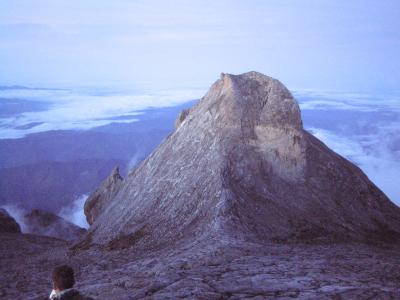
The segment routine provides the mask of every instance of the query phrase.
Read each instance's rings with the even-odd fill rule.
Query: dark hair
[[[73,270],[70,266],[66,265],[60,265],[62,266],[58,266],[53,270],[52,275],[52,279],[55,286],[61,290],[72,288],[75,283],[74,275],[74,271]]]

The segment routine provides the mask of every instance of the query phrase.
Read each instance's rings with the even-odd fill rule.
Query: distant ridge
[[[57,88],[53,88],[35,87],[30,87],[19,85],[0,85],[0,90],[64,90],[66,89]]]

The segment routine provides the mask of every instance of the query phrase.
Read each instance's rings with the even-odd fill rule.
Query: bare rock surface
[[[100,201],[102,209],[96,209],[96,216],[89,231],[87,240],[94,244],[107,244],[113,249],[130,245],[144,250],[169,245],[180,240],[197,240],[213,238],[243,240],[257,242],[286,241],[363,242],[369,241],[400,242],[400,208],[393,204],[367,177],[358,167],[335,153],[303,129],[299,106],[286,87],[277,80],[256,72],[250,72],[239,75],[222,74],[220,80],[216,81],[205,96],[193,107],[179,116],[176,129],[150,156],[131,172],[125,180],[108,188],[103,184],[95,194]]]
[[[16,234],[2,233],[0,237],[0,299],[47,299],[42,297],[48,295],[51,288],[51,271],[53,267],[63,263],[65,256],[65,252],[68,246],[68,242],[61,240],[43,236],[24,234],[14,235]]]
[[[115,167],[112,171],[108,178],[107,177],[91,196],[85,201],[84,211],[88,224],[92,224],[113,198],[118,190],[123,179],[119,172],[119,168]]]
[[[24,223],[25,233],[53,237],[66,240],[75,240],[81,238],[86,231],[86,230],[56,215],[52,213],[36,209],[29,213],[24,216]]]
[[[205,243],[194,243],[179,245],[145,253],[140,253],[133,248],[111,251],[94,247],[85,251],[67,250],[71,243],[46,237],[28,235],[2,234],[0,246],[0,299],[46,299],[51,291],[51,271],[54,266],[67,263],[73,267],[76,273],[77,287],[80,291],[97,299],[233,299],[400,299],[400,250],[395,247],[378,247],[370,245],[360,244],[305,245],[295,244],[261,244],[246,242],[209,240]]]
[[[178,117],[176,131],[122,181],[117,170],[92,194],[84,208],[91,227],[83,239],[75,243],[28,235],[1,234],[0,297],[6,299],[45,299],[51,288],[50,280],[51,268],[60,263],[70,264],[77,272],[77,289],[98,299],[289,299],[400,299],[400,294],[400,211],[356,166],[332,151],[303,129],[298,105],[290,93],[279,81],[255,72],[238,75],[223,74],[199,103]]]
[[[4,209],[0,208],[0,232],[19,233],[21,233],[21,229],[19,225],[13,217]]]

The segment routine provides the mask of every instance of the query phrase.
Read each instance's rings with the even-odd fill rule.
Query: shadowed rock
[[[87,222],[91,225],[95,221],[99,214],[100,214],[113,198],[118,190],[123,180],[119,172],[119,168],[115,167],[112,171],[108,178],[104,181],[102,183],[98,189],[86,200],[84,208],[84,212],[86,217]]]
[[[36,209],[29,213],[24,216],[24,226],[26,229],[26,233],[24,230],[24,233],[53,237],[65,240],[75,240],[81,238],[86,231],[85,229],[81,228],[74,224],[52,213]]]
[[[366,242],[371,241],[399,242],[400,222],[400,211],[367,177],[359,168],[331,150],[320,141],[303,129],[299,106],[286,87],[277,80],[256,72],[250,72],[240,75],[221,74],[221,79],[214,83],[206,95],[193,107],[178,118],[176,131],[170,136],[122,182],[119,176],[108,178],[88,201],[85,207],[91,227],[89,231],[91,241],[95,243],[127,244],[120,241],[125,238],[139,249],[159,247],[182,241],[209,239],[224,240],[243,240],[260,242],[283,241],[321,241],[325,242],[348,241]]]
[[[19,225],[13,217],[4,209],[0,208],[0,233],[6,233],[4,232],[13,233],[21,233],[21,229]]]
[[[186,118],[190,111],[189,109],[185,109],[181,111],[178,117],[175,122],[175,128],[178,128],[180,125],[184,120]]]

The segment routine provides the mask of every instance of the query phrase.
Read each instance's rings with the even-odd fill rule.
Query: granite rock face
[[[113,198],[118,190],[123,180],[119,172],[119,168],[115,167],[112,171],[108,178],[104,181],[102,183],[98,189],[86,200],[84,208],[84,212],[86,217],[87,222],[91,225],[101,213]]]
[[[175,128],[178,128],[180,125],[184,120],[186,118],[190,111],[190,109],[185,109],[181,111],[178,117],[175,122]]]
[[[86,202],[86,214],[92,225],[84,239],[75,243],[34,235],[1,233],[0,254],[0,299],[46,299],[51,289],[50,273],[54,266],[67,263],[76,271],[77,289],[97,299],[290,299],[400,299],[400,244],[396,243],[399,231],[399,210],[357,167],[333,152],[303,129],[298,106],[288,90],[278,81],[258,73],[252,72],[236,76],[223,74],[199,103],[179,116],[175,132],[123,180],[116,169]]]
[[[24,216],[24,225],[25,229],[24,233],[32,234],[36,235],[53,237],[69,241],[75,240],[81,238],[86,231],[86,230],[52,213],[36,209],[29,213]]]
[[[10,233],[21,233],[21,229],[19,225],[13,217],[4,209],[0,208],[0,232],[3,233],[7,232]]]
[[[206,95],[193,107],[178,118],[175,131],[123,181],[118,176],[107,179],[88,201],[85,207],[90,225],[88,239],[95,244],[107,244],[113,248],[134,246],[138,249],[153,249],[181,242],[193,242],[210,239],[261,242],[333,242],[342,241],[365,242],[398,242],[400,235],[400,211],[367,177],[359,168],[331,150],[320,141],[303,129],[299,106],[287,88],[277,80],[256,72],[251,72],[240,75],[222,74],[220,79],[214,83]]]

